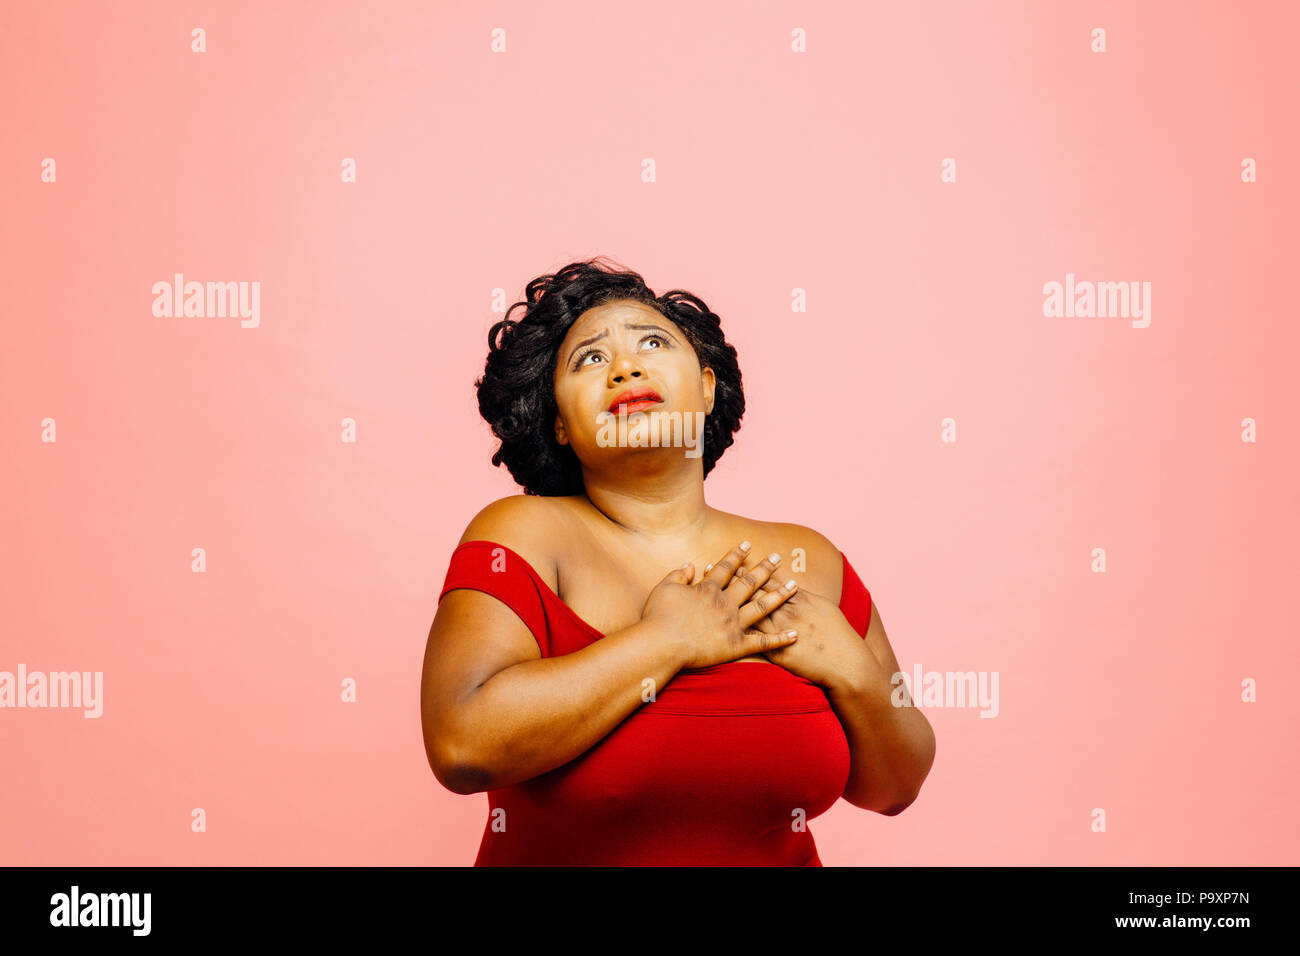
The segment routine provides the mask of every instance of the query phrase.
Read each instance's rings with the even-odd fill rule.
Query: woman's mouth
[[[663,402],[661,397],[654,389],[640,388],[621,393],[616,397],[609,407],[608,411],[614,414],[625,412],[629,414],[649,408]]]

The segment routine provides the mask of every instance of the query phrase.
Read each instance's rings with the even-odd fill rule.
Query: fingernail
[[[749,541],[745,540],[740,545],[740,549],[744,552],[748,552],[751,546]]]
[[[794,637],[798,634],[796,630],[789,630],[785,633],[787,637]]]
[[[780,558],[779,553],[774,552],[768,556],[768,560],[773,563],[779,562]]]
[[[711,563],[705,567],[705,573],[708,573],[711,569],[713,565]]]
[[[786,590],[793,590],[796,586],[796,582],[792,579],[791,579],[786,582],[785,587]]]

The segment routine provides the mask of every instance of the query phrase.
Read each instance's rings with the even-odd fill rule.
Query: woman
[[[928,722],[893,679],[899,667],[869,593],[837,546],[811,528],[733,515],[706,505],[703,482],[739,428],[745,404],[735,350],[723,338],[718,317],[696,296],[678,290],[656,297],[636,273],[605,268],[593,259],[538,278],[490,331],[486,372],[476,384],[480,411],[502,443],[491,461],[505,465],[526,493],[494,501],[471,520],[452,555],[426,648],[421,689],[423,730],[428,759],[438,782],[458,794],[488,792],[490,812],[474,865],[822,865],[806,823],[842,797],[858,807],[894,815],[913,802],[934,758],[935,740]]]

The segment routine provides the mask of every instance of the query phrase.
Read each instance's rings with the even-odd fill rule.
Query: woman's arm
[[[656,695],[683,666],[683,646],[670,635],[652,633],[653,625],[644,621],[608,635],[576,652],[543,659],[530,631],[506,605],[485,593],[461,588],[445,594],[431,628],[425,658],[421,692],[423,731],[428,760],[438,781],[455,793],[467,794],[513,785],[563,765],[589,750],[642,704],[647,679]],[[513,654],[514,658],[478,684],[475,669],[491,669]]]
[[[900,669],[886,636],[877,608],[873,605],[865,641],[875,666],[867,666],[827,692],[846,732],[851,752],[851,773],[842,797],[857,807],[895,816],[914,801],[933,764],[936,748],[934,731],[923,713],[914,706],[893,706],[896,686],[892,678]]]
[[[810,638],[805,644],[767,654],[768,658],[822,685],[843,727],[850,747],[851,769],[842,797],[854,806],[888,815],[898,814],[915,800],[933,764],[936,749],[934,732],[924,714],[914,706],[894,707],[898,663],[873,600],[865,633],[860,632],[829,599],[803,591],[815,600],[793,601],[773,614],[761,628],[795,627]],[[790,549],[799,548],[809,555],[809,563],[825,571],[833,567],[837,576],[845,564],[840,549],[822,534],[802,525],[780,525]],[[826,615],[823,624],[832,630],[826,641],[837,661],[830,667],[816,629],[820,615]],[[844,604],[844,588],[851,584],[841,578],[838,603]],[[841,642],[850,654],[834,654],[834,646]]]

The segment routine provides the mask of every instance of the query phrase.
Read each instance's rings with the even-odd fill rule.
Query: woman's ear
[[[714,399],[716,384],[715,374],[711,368],[707,367],[702,369],[702,381],[707,410],[706,414],[712,412],[714,404]]]
[[[554,428],[556,439],[559,444],[564,445],[568,443],[566,429],[559,413],[557,412],[555,420]]]

